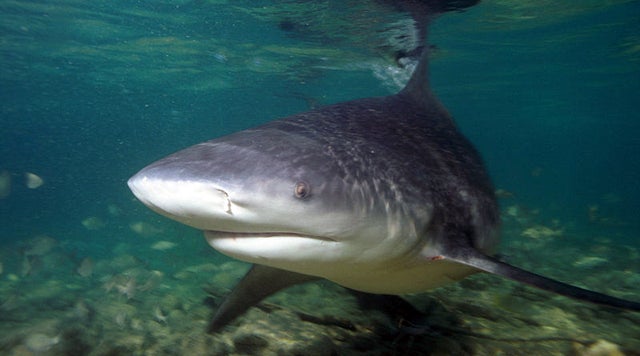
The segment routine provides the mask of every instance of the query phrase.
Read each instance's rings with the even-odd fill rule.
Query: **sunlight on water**
[[[212,311],[249,267],[212,251],[199,232],[169,221],[140,205],[126,187],[126,179],[145,165],[189,145],[323,105],[356,98],[387,95],[403,87],[414,65],[410,52],[420,45],[414,18],[383,1],[108,1],[6,1],[0,3],[0,348],[0,354],[45,355],[88,354],[427,354],[592,354],[599,349],[610,355],[640,353],[640,315],[588,306],[482,274],[432,292],[407,298],[429,317],[402,330],[385,314],[361,309],[350,294],[328,282],[290,288],[252,310],[223,334],[211,337],[204,332]],[[431,84],[460,127],[482,154],[495,183],[502,208],[503,236],[500,257],[511,263],[559,279],[627,299],[640,300],[639,240],[640,120],[636,99],[640,90],[640,8],[636,0],[590,0],[577,2],[488,0],[464,11],[444,14],[430,27]]]

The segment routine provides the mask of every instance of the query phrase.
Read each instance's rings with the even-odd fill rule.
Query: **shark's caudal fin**
[[[445,256],[447,259],[476,268],[483,271],[498,275],[548,291],[579,300],[585,301],[610,307],[634,311],[640,311],[640,303],[622,299],[589,290],[574,286],[527,271],[485,255],[472,248],[469,248],[461,253],[457,253],[452,256]]]
[[[428,26],[433,17],[445,12],[452,11],[462,11],[480,2],[480,0],[422,0],[418,1],[414,0],[384,0],[385,3],[394,7],[399,10],[409,13],[415,22],[415,27],[419,45],[414,48],[404,48],[405,51],[397,53],[397,61],[404,57],[417,57],[424,48],[426,42]]]
[[[253,265],[252,267],[226,298],[212,319],[208,327],[208,333],[216,333],[229,323],[265,298],[281,290],[294,285],[318,279],[318,277],[309,276],[297,273],[260,265]]]

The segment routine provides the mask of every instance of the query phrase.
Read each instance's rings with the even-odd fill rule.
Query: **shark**
[[[290,286],[318,279],[326,279],[353,290],[372,294],[395,295],[424,292],[459,280],[478,272],[486,272],[579,300],[631,311],[640,311],[640,303],[573,286],[517,267],[494,257],[500,238],[500,216],[494,188],[479,153],[458,128],[451,115],[430,89],[428,77],[428,51],[426,47],[404,89],[392,95],[357,99],[301,113],[191,146],[152,163],[129,179],[128,185],[138,200],[159,214],[202,231],[208,244],[219,252],[254,265],[221,304],[209,325],[209,332],[216,333],[265,298]],[[423,2],[430,4],[429,20],[445,10],[434,0]]]

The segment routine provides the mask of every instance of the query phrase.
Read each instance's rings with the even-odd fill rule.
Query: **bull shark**
[[[136,197],[149,208],[169,218],[203,231],[209,245],[224,254],[254,264],[222,304],[209,325],[209,332],[217,332],[264,298],[292,285],[322,278],[354,290],[368,293],[394,295],[422,292],[460,280],[477,272],[487,272],[576,299],[631,311],[640,311],[640,303],[622,299],[577,287],[518,268],[493,257],[499,241],[500,219],[494,189],[478,152],[458,129],[451,115],[430,90],[428,78],[428,53],[426,49],[404,89],[391,96],[365,98],[333,105],[273,121],[263,125],[191,146],[149,165],[130,178],[128,185]]]

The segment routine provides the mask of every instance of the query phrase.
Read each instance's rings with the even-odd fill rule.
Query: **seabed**
[[[478,274],[452,285],[406,298],[427,315],[422,325],[404,324],[376,310],[363,310],[345,289],[326,281],[291,288],[268,299],[215,335],[206,334],[207,323],[222,299],[248,268],[247,264],[224,258],[208,247],[202,239],[179,235],[146,222],[131,223],[129,233],[111,242],[100,240],[106,251],[88,256],[79,253],[88,242],[73,238],[41,235],[2,248],[0,256],[0,353],[6,355],[499,355],[640,355],[640,314],[595,306],[540,291],[490,275]],[[513,264],[568,282],[632,300],[640,300],[639,250],[605,237],[588,237],[593,244],[586,246],[575,224],[555,220],[545,221],[534,213],[510,201],[503,210],[505,238],[499,256]],[[106,234],[104,222],[85,221],[87,234]]]

